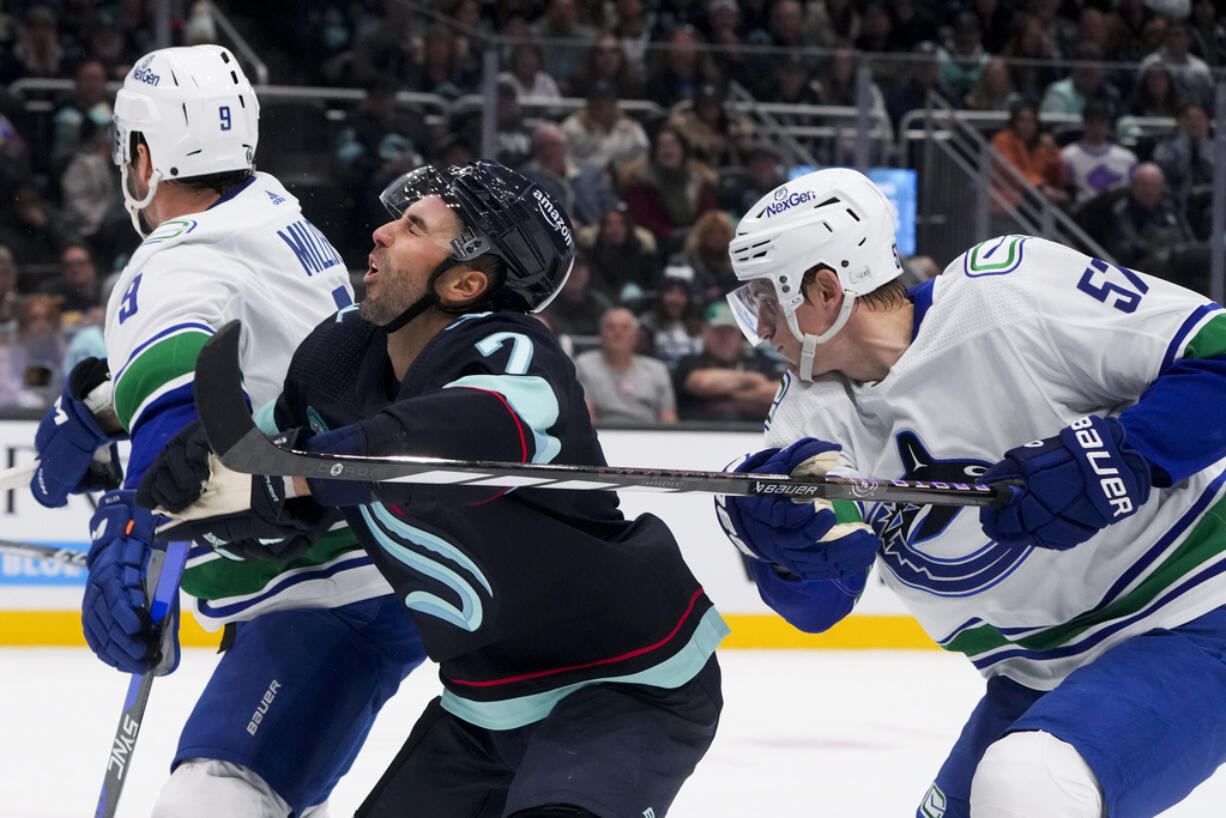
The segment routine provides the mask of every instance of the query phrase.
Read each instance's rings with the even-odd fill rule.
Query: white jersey
[[[107,306],[105,335],[118,417],[134,438],[133,463],[149,464],[155,448],[184,422],[183,417],[158,433],[141,435],[142,424],[153,423],[160,410],[183,404],[193,393],[195,360],[200,348],[219,327],[234,319],[242,320],[241,364],[246,394],[256,409],[277,397],[294,349],[320,321],[353,301],[347,270],[336,250],[304,216],[297,201],[273,176],[258,172],[250,182],[204,211],[164,221],[141,244],[122,273]],[[365,555],[333,534],[325,548],[314,548],[288,568],[227,560],[202,547],[192,549],[182,586],[197,597],[197,616],[207,628],[285,607],[341,605],[389,592],[389,587]]]
[[[839,473],[865,477],[955,481],[973,479],[1011,448],[1048,436],[1088,413],[1115,416],[1137,401],[1165,365],[1226,341],[1226,314],[1196,294],[1035,237],[1008,236],[984,242],[954,261],[932,284],[930,305],[916,300],[918,330],[912,343],[881,382],[858,384],[828,377],[807,385],[789,379],[767,425],[767,445],[780,447],[806,435],[843,444]],[[861,510],[883,542],[878,554],[885,582],[897,592],[931,637],[946,649],[965,653],[986,676],[1001,674],[1035,689],[1051,689],[1070,673],[1133,634],[1183,623],[1226,603],[1226,541],[1221,532],[1226,461],[1220,461],[1168,489],[1156,489],[1138,511],[1069,551],[1000,546],[982,533],[976,508],[865,503]]]

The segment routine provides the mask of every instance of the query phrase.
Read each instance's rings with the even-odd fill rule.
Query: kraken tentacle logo
[[[940,596],[970,596],[997,584],[1019,566],[1034,549],[1030,546],[1003,546],[986,538],[979,529],[976,510],[955,506],[922,506],[904,503],[880,504],[871,513],[868,521],[882,541],[881,554],[888,568],[904,584]],[[984,461],[969,459],[940,460],[932,456],[915,433],[908,431],[896,434],[896,442],[905,471],[902,478],[910,480],[956,482],[975,482],[990,464]],[[940,536],[964,513],[976,516],[973,520],[959,520],[959,538],[966,538],[971,531],[982,538],[983,546],[952,557],[940,557],[924,551],[924,543]]]
[[[481,626],[484,616],[483,597],[477,585],[491,598],[494,593],[486,576],[469,556],[456,545],[395,515],[383,503],[376,502],[358,507],[370,532],[385,552],[414,572],[439,583],[454,593],[454,601],[428,591],[415,589],[402,599],[407,608],[432,616],[464,630],[474,632]]]

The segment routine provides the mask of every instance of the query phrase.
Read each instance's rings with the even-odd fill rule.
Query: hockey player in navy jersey
[[[612,492],[441,486],[237,476],[208,455],[206,438],[198,427],[181,432],[144,476],[140,502],[193,517],[203,486],[211,490],[202,506],[225,509],[227,488],[238,483],[237,512],[190,522],[185,529],[221,545],[235,538],[272,537],[302,517],[340,513],[356,531],[419,627],[430,656],[441,664],[442,695],[429,705],[359,816],[662,816],[712,740],[722,702],[714,650],[728,630],[685,564],[667,526],[651,514],[626,521]],[[561,289],[574,258],[570,220],[539,187],[495,162],[444,169],[420,168],[393,182],[381,196],[393,220],[375,230],[364,301],[319,325],[295,353],[275,414],[276,423],[298,446],[321,452],[367,455],[396,453],[539,463],[605,464],[573,367],[546,326],[526,313],[544,308]]]
[[[214,331],[235,317],[244,320],[243,366],[248,399],[258,407],[276,398],[294,348],[320,320],[352,302],[347,270],[327,240],[304,217],[295,198],[272,176],[254,171],[260,105],[234,56],[218,45],[156,50],[138,60],[116,97],[114,160],[122,168],[123,194],[135,227],[144,239],[122,273],[107,308],[105,335],[109,361],[92,359],[75,369],[65,392],[39,425],[35,443],[41,459],[31,489],[43,505],[62,506],[71,491],[118,487],[116,467],[90,468],[96,448],[114,446],[86,404],[113,393],[114,415],[132,447],[124,489],[105,493],[90,524],[92,543],[82,617],[87,643],[102,660],[124,672],[172,671],[178,660],[177,639],[163,657],[142,584],[153,546],[155,518],[133,500],[141,475],[168,439],[195,417],[193,368],[197,353]],[[357,755],[376,713],[405,675],[425,658],[419,635],[403,615],[389,587],[348,529],[321,527],[283,540],[267,561],[240,560],[242,542],[223,555],[198,545],[190,551],[182,587],[194,598],[196,618],[210,630],[230,626],[233,638],[183,729],[169,778],[153,809],[158,818],[245,816],[251,818],[324,817],[329,792]],[[256,722],[253,710],[275,697]]]
[[[963,253],[939,277],[908,290],[900,284],[891,205],[867,178],[853,171],[829,168],[795,180],[765,196],[741,220],[730,252],[741,287],[728,296],[747,336],[771,343],[792,364],[766,426],[766,448],[733,466],[737,471],[788,472],[952,482],[1013,481],[1006,507],[980,509],[867,502],[798,504],[766,498],[719,497],[716,513],[734,543],[747,553],[762,599],[803,631],[823,631],[852,611],[873,563],[935,641],[968,657],[987,678],[986,691],[917,811],[918,818],[1136,818],[1154,815],[1179,801],[1226,760],[1226,421],[1226,313],[1193,292],[1042,239],[1017,235],[994,238]]]

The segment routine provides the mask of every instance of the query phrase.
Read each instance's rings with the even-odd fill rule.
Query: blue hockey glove
[[[716,499],[717,518],[730,540],[747,554],[778,566],[801,580],[836,579],[864,573],[873,564],[879,543],[877,536],[862,522],[840,522],[831,502],[826,500],[798,503],[785,498],[718,495]],[[783,450],[769,449],[750,455],[731,469],[738,472],[789,474],[796,472],[818,475],[835,466],[840,446],[806,437]]]
[[[31,480],[31,492],[38,502],[47,507],[62,507],[71,493],[114,489],[120,486],[122,477],[117,448],[112,440],[100,427],[83,400],[110,377],[106,359],[88,358],[76,364],[66,383],[63,392],[45,413],[36,431],[35,444],[39,460],[37,469]],[[109,443],[109,457],[98,455],[98,450]]]
[[[1003,460],[988,469],[980,479],[985,483],[1007,480],[1018,480],[1022,486],[1012,488],[1013,498],[1003,509],[984,507],[980,509],[980,521],[987,536],[1004,545],[1031,545],[1064,551],[1089,539],[1105,527],[1131,515],[1150,497],[1151,469],[1145,458],[1126,444],[1124,429],[1118,420],[1090,415],[1061,430],[1056,436],[1009,450]]]
[[[143,673],[156,666],[160,674],[172,672],[180,662],[177,632],[178,605],[177,595],[171,611],[159,625],[152,623],[149,612],[152,589],[146,588],[149,559],[154,550],[153,541],[156,518],[146,510],[136,505],[132,491],[112,491],[103,496],[90,523],[91,548],[87,558],[88,574],[83,601],[82,620],[86,641],[93,652],[106,664],[128,673]]]
[[[136,501],[145,508],[185,515],[163,531],[163,536],[174,539],[191,539],[233,558],[286,561],[298,555],[331,526],[336,514],[322,508],[308,497],[288,498],[289,480],[281,476],[247,475],[227,470],[211,452],[202,426],[195,420],[170,439],[143,476],[136,493]]]

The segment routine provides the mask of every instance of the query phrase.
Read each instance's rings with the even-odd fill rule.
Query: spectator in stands
[[[70,65],[71,56],[66,53],[59,40],[56,15],[49,5],[33,4],[26,8],[22,25],[15,44],[10,51],[0,52],[0,85],[6,85],[21,78],[59,78],[65,76]]]
[[[677,422],[676,401],[668,370],[660,360],[634,353],[639,337],[637,320],[630,310],[615,306],[604,314],[600,323],[600,347],[580,354],[575,358],[575,371],[583,388],[591,419],[596,424],[651,425]]]
[[[663,278],[647,311],[640,318],[641,345],[657,358],[661,360],[671,372],[683,357],[702,353],[702,321],[698,308],[698,301],[693,288],[693,269],[680,264],[671,264],[665,269]]]
[[[339,134],[335,155],[342,181],[357,192],[357,206],[350,222],[354,238],[346,244],[368,243],[368,225],[376,221],[382,209],[377,198],[384,186],[398,175],[421,163],[428,138],[428,130],[423,116],[414,108],[396,106],[397,85],[390,76],[375,75],[366,83],[366,95],[361,105],[351,116]]]
[[[1136,62],[1161,45],[1161,40],[1165,33],[1165,19],[1156,15],[1148,7],[1146,0],[1116,0],[1112,14],[1121,45],[1121,57],[1127,61]],[[1145,43],[1143,33],[1146,27],[1153,22],[1160,24],[1160,32],[1156,42],[1149,44]]]
[[[976,17],[980,28],[983,47],[989,54],[998,54],[1002,52],[1010,38],[1014,12],[1011,4],[1002,3],[998,0],[974,0],[971,11]]]
[[[754,125],[748,118],[725,108],[723,91],[715,85],[704,84],[697,89],[690,107],[677,110],[669,120],[669,124],[683,134],[696,158],[713,167],[743,164],[752,146]]]
[[[920,42],[928,41],[935,43],[940,39],[939,25],[932,4],[926,0],[895,0],[889,5],[894,21],[894,30],[901,46],[900,50],[910,51]]]
[[[931,41],[922,41],[915,44],[911,51],[912,57],[908,64],[905,81],[898,83],[890,89],[886,105],[892,126],[896,131],[904,116],[910,111],[927,107],[927,93],[934,92],[940,96],[944,94],[939,82],[938,45]]]
[[[414,72],[408,86],[410,90],[435,94],[447,100],[453,100],[467,93],[473,93],[476,89],[479,73],[477,65],[469,60],[462,59],[457,50],[456,35],[451,27],[441,23],[430,26],[425,36],[420,60],[416,62]]]
[[[1007,126],[992,138],[991,144],[1026,180],[1054,202],[1063,202],[1069,198],[1064,188],[1065,175],[1060,151],[1051,135],[1042,131],[1035,106],[1031,102],[1024,101],[1013,104]],[[1005,194],[1013,199],[1017,194]]]
[[[520,43],[515,46],[511,53],[511,70],[499,73],[498,79],[512,84],[520,97],[529,97],[545,99],[560,99],[561,95],[557,83],[551,75],[542,69],[543,58],[540,47],[530,43]]]
[[[436,162],[445,166],[464,165],[474,161],[478,158],[478,145],[471,142],[462,134],[445,134],[435,143],[433,154]]]
[[[495,110],[495,160],[516,170],[532,155],[532,137],[519,106],[517,91],[514,84],[505,79],[499,79],[496,83],[497,104]],[[470,144],[481,144],[483,109],[473,107],[453,119],[453,131],[462,134]]]
[[[665,48],[654,52],[652,59],[653,65],[649,72],[646,85],[646,96],[664,108],[669,108],[679,101],[692,98],[695,90],[702,84],[719,82],[721,76],[710,55],[699,50],[699,36],[692,27],[682,27],[672,33]]]
[[[1179,202],[1184,202],[1191,188],[1202,185],[1213,185],[1214,147],[1209,135],[1209,119],[1203,107],[1195,102],[1184,103],[1178,114],[1176,134],[1156,145],[1152,159],[1161,169],[1170,188]]]
[[[826,48],[853,42],[860,35],[860,17],[856,4],[849,0],[816,0],[808,4],[803,27],[804,43]],[[781,22],[774,24],[775,29],[792,25],[790,15]]]
[[[770,142],[759,140],[750,151],[744,173],[735,178],[735,184],[726,189],[721,179],[721,206],[735,213],[744,213],[764,195],[785,182],[786,175],[779,150]]]
[[[770,408],[782,372],[780,367],[748,347],[726,301],[721,299],[710,304],[706,310],[703,331],[703,353],[682,358],[678,363],[674,377],[680,418],[684,420],[762,422]]]
[[[729,248],[734,232],[732,219],[722,210],[712,210],[700,216],[686,237],[683,247],[684,256],[694,273],[693,284],[696,291],[703,301],[718,299],[739,285],[732,269]]]
[[[550,0],[546,14],[530,27],[531,34],[538,38],[548,40],[567,40],[589,42],[594,38],[595,32],[591,27],[580,22],[575,0]],[[579,74],[583,57],[582,46],[577,42],[573,44],[550,44],[545,54],[544,67],[556,81],[563,95],[571,95],[571,89]]]
[[[606,311],[614,305],[603,289],[596,289],[592,279],[592,273],[587,257],[582,253],[577,253],[571,272],[557,296],[543,313],[549,325],[557,335],[594,337],[598,333],[600,320]]]
[[[710,44],[718,48],[717,56],[726,78],[737,80],[752,89],[755,75],[753,64],[758,55],[747,53],[742,47],[746,41],[742,24],[740,8],[736,0],[711,0],[707,7],[707,23]]]
[[[1069,187],[1075,201],[1084,201],[1104,191],[1127,183],[1137,163],[1137,158],[1133,152],[1111,142],[1113,125],[1109,111],[1103,102],[1095,100],[1087,103],[1082,113],[1082,135],[1079,140],[1066,146],[1061,152]]]
[[[1078,19],[1076,43],[1088,43],[1098,48],[1104,60],[1110,62],[1121,61],[1120,49],[1121,45],[1119,38],[1112,36],[1111,22],[1104,12],[1096,8],[1087,6],[1081,10]],[[1076,51],[1074,46],[1070,51]]]
[[[585,107],[568,116],[561,126],[569,141],[572,158],[581,168],[615,172],[626,164],[643,156],[648,149],[649,141],[641,125],[621,111],[615,87],[607,80],[598,80],[589,90]]]
[[[629,63],[616,35],[610,31],[605,31],[599,35],[588,50],[582,71],[574,84],[572,95],[586,95],[596,81],[604,80],[612,84],[617,91],[619,98],[634,99],[643,97],[643,79]]]
[[[1163,45],[1159,49],[1142,60],[1139,70],[1144,71],[1149,65],[1162,64],[1170,70],[1180,95],[1186,99],[1207,104],[1213,84],[1212,74],[1206,62],[1190,52],[1194,40],[1186,22],[1179,20],[1168,21]]]
[[[111,140],[108,122],[98,123],[92,113],[82,122],[80,145],[68,164],[60,180],[63,207],[65,214],[80,236],[93,245],[101,228],[118,203],[120,195],[117,176],[111,157]]]
[[[983,111],[1006,111],[1021,98],[1014,89],[1011,75],[1004,58],[992,58],[986,65],[978,83],[965,97],[965,107],[970,110]]]
[[[615,0],[614,8],[615,22],[612,30],[618,38],[628,63],[640,78],[647,78],[647,59],[648,49],[651,39],[651,33],[645,21],[642,0]]]
[[[89,31],[86,43],[86,53],[89,58],[97,60],[102,63],[105,69],[108,81],[122,82],[137,57],[144,52],[132,52],[128,50],[126,40],[121,29],[108,17],[100,17],[93,28]]]
[[[1226,64],[1226,26],[1220,18],[1216,3],[1212,0],[1194,0],[1190,28],[1196,50],[1210,67],[1220,67]]]
[[[979,21],[975,14],[963,11],[955,18],[952,37],[948,45],[939,49],[938,56],[940,82],[948,98],[955,100],[963,99],[975,86],[990,56],[983,48]]]
[[[578,239],[590,262],[595,277],[610,284],[620,303],[630,303],[652,289],[661,269],[655,238],[646,228],[634,224],[624,203],[619,203],[605,210],[598,224],[579,231]]]
[[[1141,29],[1137,52],[1138,56],[1142,58],[1153,54],[1161,49],[1166,39],[1168,27],[1168,22],[1166,18],[1160,15],[1154,15],[1144,23]]]
[[[214,43],[217,41],[217,29],[210,5],[206,1],[193,3],[186,19],[183,23],[183,45],[191,46]]]
[[[0,196],[4,196],[15,182],[30,175],[31,170],[31,160],[28,142],[19,130],[14,120],[20,118],[20,110],[13,110],[11,119],[8,114],[0,111]],[[0,99],[0,105],[4,100]]]
[[[1181,102],[1170,70],[1161,62],[1154,62],[1140,70],[1127,105],[1128,113],[1133,116],[1142,117],[1176,117]]]
[[[80,144],[82,123],[88,118],[102,127],[110,124],[113,113],[106,88],[106,69],[100,61],[88,59],[79,64],[74,75],[74,93],[55,113],[53,119],[53,140],[51,157],[54,167],[62,169],[76,152]]]
[[[596,167],[581,169],[571,160],[568,138],[560,128],[552,123],[543,123],[533,132],[531,159],[520,168],[520,172],[535,181],[559,203],[579,227],[597,223],[604,212],[619,202],[607,173]]]
[[[83,314],[101,304],[101,285],[92,253],[86,244],[71,241],[65,248],[60,259],[60,274],[47,283],[42,292],[56,299],[63,325],[74,326]]]
[[[66,346],[61,330],[59,309],[52,297],[44,295],[31,295],[22,300],[18,308],[17,335],[12,343],[0,344],[0,408],[46,409],[61,392],[63,380],[62,363]]]
[[[405,79],[415,72],[414,57],[412,50],[414,22],[411,15],[411,7],[397,2],[385,2],[383,6],[384,16],[359,27],[349,50],[351,60],[346,84],[365,86],[381,77]]]
[[[1171,254],[1192,237],[1190,230],[1180,214],[1174,199],[1167,189],[1162,171],[1156,163],[1140,163],[1134,171],[1130,183],[1129,196],[1116,203],[1113,208],[1112,228],[1109,234],[1096,237],[1120,264],[1164,277],[1168,276]]]
[[[774,101],[795,105],[818,105],[819,99],[812,81],[812,77],[801,57],[793,52],[771,61],[775,65],[773,74],[769,75],[769,85],[772,90],[770,98]],[[778,115],[777,119],[785,122],[786,116]]]
[[[16,182],[12,190],[5,211],[5,218],[0,219],[0,242],[11,249],[20,267],[32,266],[48,268],[56,264],[69,236],[62,216],[44,201],[37,187],[31,179]]]
[[[1083,44],[1077,48],[1076,57],[1080,62],[1073,67],[1068,77],[1052,83],[1045,90],[1039,112],[1045,115],[1054,114],[1080,115],[1088,100],[1097,100],[1105,103],[1113,119],[1122,113],[1122,102],[1118,91],[1114,86],[1104,82],[1102,68],[1098,63],[1102,58],[1101,50],[1090,44]]]
[[[662,39],[672,32],[683,27],[691,27],[697,30],[702,30],[705,24],[705,8],[700,0],[655,0],[648,5],[652,8],[654,16],[653,32],[656,39]]]
[[[861,6],[861,15],[860,32],[853,42],[858,51],[883,53],[898,52],[907,49],[895,32],[894,23],[886,3],[876,0],[870,0]]]
[[[665,126],[658,131],[650,153],[628,164],[619,175],[619,184],[633,220],[652,232],[663,251],[669,254],[680,246],[684,233],[703,213],[717,208],[715,173],[706,165],[690,157],[684,137],[674,128]]]
[[[1015,19],[1014,34],[1002,53],[1010,62],[1015,88],[1024,97],[1038,98],[1046,87],[1062,76],[1062,72],[1052,66],[1049,61],[1059,59],[1059,54],[1049,37],[1042,20],[1034,14],[1022,14]]]
[[[7,344],[12,334],[16,330],[19,299],[16,292],[18,275],[17,268],[12,252],[6,246],[0,245],[0,341]]]

